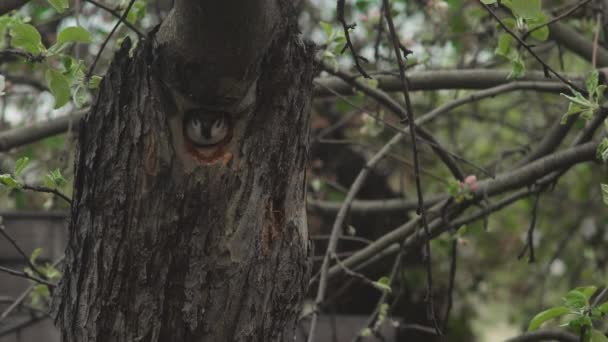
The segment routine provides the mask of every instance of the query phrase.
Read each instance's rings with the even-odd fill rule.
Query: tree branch
[[[11,11],[19,8],[26,4],[30,0],[2,0],[0,3],[0,15],[3,15]]]
[[[76,129],[81,119],[88,110],[87,108],[69,115],[24,127],[16,128],[2,132],[0,132],[0,152],[6,152],[12,148],[36,142],[51,136],[65,132],[71,124],[74,129]]]
[[[570,91],[565,85],[545,77],[544,73],[539,71],[530,71],[523,77],[514,82],[507,78],[511,70],[469,69],[459,69],[455,70],[412,71],[407,73],[410,91],[460,89],[485,89],[496,86],[515,82],[532,81],[537,83],[529,84],[530,89],[546,92],[560,93]],[[321,85],[315,89],[315,97],[322,97],[333,96],[332,90],[344,95],[351,95],[355,93],[353,86],[339,77],[324,77],[314,80]],[[387,92],[400,91],[400,81],[398,77],[390,75],[377,75],[373,78],[378,81],[378,88]],[[572,74],[563,75],[577,84],[582,85],[585,76]],[[356,76],[348,75],[353,80]]]
[[[565,24],[560,22],[556,22],[548,26],[550,29],[550,38],[561,44],[566,48],[590,62],[592,61],[593,57],[594,44],[593,41],[580,34]],[[608,50],[598,46],[596,57],[597,67],[604,67],[608,66]]]
[[[591,142],[562,151],[553,154],[535,161],[518,169],[501,174],[494,179],[485,180],[478,183],[478,189],[476,193],[476,200],[489,196],[495,195],[529,185],[556,171],[565,169],[582,162],[594,160],[598,142]],[[357,265],[379,253],[392,244],[401,241],[407,236],[406,245],[422,242],[424,233],[412,235],[420,223],[419,218],[414,218],[380,238],[373,243],[354,254],[343,261],[345,266],[356,270]],[[444,221],[442,217],[433,220],[429,226],[432,236],[437,236],[440,232],[438,228],[447,229]],[[334,266],[329,271],[330,277],[341,271]],[[433,212],[443,207],[443,203],[439,203],[428,211]],[[461,205],[460,208],[456,208],[455,212],[462,212],[466,206]]]
[[[579,342],[579,337],[573,334],[563,330],[537,330],[539,331],[528,332],[516,337],[511,338],[504,342],[526,342],[547,341],[572,342]]]

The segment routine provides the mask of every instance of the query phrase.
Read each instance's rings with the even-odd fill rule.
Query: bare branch
[[[504,342],[526,342],[547,341],[572,342],[579,342],[579,337],[573,334],[563,330],[540,330],[538,331],[528,332],[516,337],[509,339]]]
[[[85,109],[69,115],[24,127],[16,128],[6,131],[0,133],[0,151],[5,152],[12,148],[36,142],[51,136],[65,132],[71,125],[75,128],[77,128],[81,118],[82,118],[88,109]]]
[[[0,15],[3,15],[11,11],[19,8],[26,4],[30,0],[2,0],[0,3]]]
[[[531,81],[536,83],[530,83],[528,89],[537,91],[558,93],[569,91],[566,85],[546,78],[542,71],[530,71],[523,77],[514,82],[507,78],[511,70],[469,69],[460,69],[458,70],[446,70],[412,71],[407,73],[411,91],[455,89],[483,89],[516,82]],[[324,77],[315,79],[315,83],[323,84],[315,89],[315,97],[334,96],[328,89],[331,89],[343,95],[351,95],[355,93],[352,85],[338,77]],[[400,82],[398,77],[390,75],[375,75],[374,79],[378,81],[378,88],[387,92],[400,91]],[[563,75],[577,84],[581,85],[585,76],[572,74]],[[357,76],[348,75],[353,79]]]
[[[549,26],[550,28],[550,38],[556,41],[572,52],[591,62],[593,58],[593,54],[594,46],[593,42],[586,37],[580,34],[565,24],[560,22],[555,22]],[[608,66],[608,50],[598,47],[596,56],[597,60],[597,67],[604,67]]]

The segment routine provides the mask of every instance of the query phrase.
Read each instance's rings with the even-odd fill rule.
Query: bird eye
[[[210,147],[218,144],[224,141],[228,136],[230,127],[228,115],[220,115],[222,116],[204,117],[199,117],[186,120],[184,129],[186,137],[195,145],[201,147]]]

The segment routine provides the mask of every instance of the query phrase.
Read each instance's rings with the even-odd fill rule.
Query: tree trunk
[[[256,98],[254,110],[233,118],[232,137],[228,144],[211,153],[198,151],[185,141],[180,116],[168,94],[172,89],[161,77],[166,66],[152,35],[131,51],[130,43],[125,41],[104,79],[92,110],[82,121],[79,136],[69,242],[63,279],[57,291],[57,321],[66,342],[101,341],[283,341],[293,339],[295,319],[309,278],[309,249],[305,213],[305,168],[307,153],[309,112],[312,90],[312,47],[301,42],[293,24],[279,26],[258,64]],[[206,73],[203,67],[193,78]]]

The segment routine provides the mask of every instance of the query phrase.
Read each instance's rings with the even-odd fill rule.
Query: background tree
[[[514,340],[603,340],[606,327],[605,225],[608,190],[604,163],[608,157],[603,96],[608,55],[605,34],[606,1],[474,0],[291,2],[226,2],[210,5],[187,1],[165,2],[126,1],[122,3],[9,1],[0,4],[1,72],[5,81],[0,149],[7,151],[2,181],[11,192],[4,197],[3,207],[70,209],[70,240],[54,305],[66,340],[284,340],[292,336],[297,318],[298,340],[321,341],[330,329],[338,340],[498,340],[518,335]],[[0,319],[27,303],[43,309],[61,274],[37,252],[23,251],[26,270],[5,266],[3,270],[40,283],[1,312]],[[230,114],[231,136],[219,146],[200,150],[184,139],[184,113],[193,109]],[[340,321],[331,329],[323,317],[332,314],[359,314],[365,318],[354,326]],[[314,244],[312,279],[308,282],[308,237]],[[75,140],[54,136],[68,130],[75,133]],[[304,220],[305,186],[307,191],[308,221]],[[313,94],[312,121],[308,120],[308,107]],[[568,329],[546,329],[566,322]],[[77,149],[73,173],[71,166],[74,145]],[[315,40],[317,51],[301,38]],[[18,247],[7,228],[5,237]],[[297,311],[306,291],[303,310]]]

